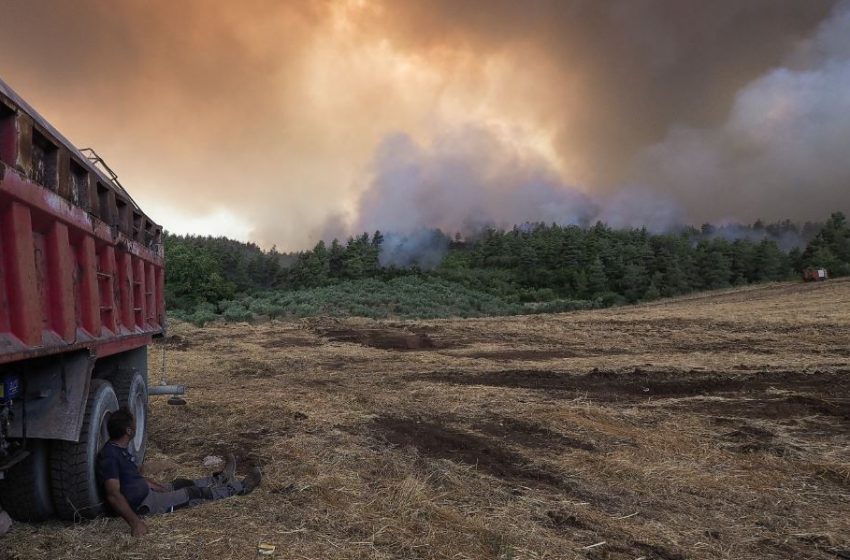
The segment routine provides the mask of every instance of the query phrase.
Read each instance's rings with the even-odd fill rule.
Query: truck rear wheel
[[[48,462],[48,442],[44,440],[28,440],[27,445],[30,455],[7,471],[4,480],[0,481],[0,503],[10,516],[16,520],[24,522],[41,522],[52,516],[54,510],[51,495]]]
[[[147,410],[148,398],[146,381],[142,373],[135,369],[124,369],[118,371],[111,379],[113,386],[118,398],[119,406],[128,408],[135,418],[135,437],[130,442],[128,448],[130,452],[136,459],[137,466],[141,466],[144,460],[147,437]]]
[[[93,518],[103,513],[104,509],[95,472],[97,455],[109,438],[106,427],[109,416],[119,408],[117,397],[111,383],[101,379],[92,379],[80,435],[79,442],[54,441],[51,449],[50,464],[52,493],[55,510],[60,519],[75,520],[81,517]]]

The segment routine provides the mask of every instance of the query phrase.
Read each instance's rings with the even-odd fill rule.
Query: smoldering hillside
[[[632,180],[601,191],[586,184],[566,182],[550,160],[515,139],[522,132],[507,127],[467,124],[444,130],[424,143],[402,132],[384,138],[369,168],[369,180],[348,226],[351,232],[380,230],[405,235],[432,228],[469,235],[488,227],[507,228],[517,224],[536,222],[586,226],[600,220],[616,228],[646,226],[650,231],[661,232],[709,219],[723,224],[758,218],[775,220],[792,217],[821,220],[827,212],[850,209],[850,160],[841,154],[850,138],[850,31],[850,4],[842,3],[810,36],[793,46],[778,64],[744,85],[735,93],[730,110],[716,126],[696,127],[681,123],[671,124],[660,141],[637,150],[631,162]],[[783,246],[800,245],[800,240],[784,239]],[[733,239],[735,228],[726,228],[725,237]]]

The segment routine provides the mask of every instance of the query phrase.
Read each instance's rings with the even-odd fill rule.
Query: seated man
[[[107,428],[110,439],[98,455],[97,476],[104,489],[106,500],[114,512],[124,518],[130,526],[132,536],[143,536],[148,530],[140,515],[167,513],[179,508],[198,504],[205,500],[212,500],[251,493],[259,484],[262,477],[257,467],[241,482],[235,479],[235,462],[231,459],[223,472],[210,477],[196,480],[178,479],[171,484],[163,485],[146,479],[141,475],[133,457],[126,448],[135,434],[135,419],[127,408],[123,408],[111,415],[107,423]]]

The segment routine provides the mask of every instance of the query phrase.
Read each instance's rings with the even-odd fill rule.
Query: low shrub
[[[253,320],[253,313],[242,304],[236,302],[232,302],[223,310],[222,317],[229,322],[244,322]]]

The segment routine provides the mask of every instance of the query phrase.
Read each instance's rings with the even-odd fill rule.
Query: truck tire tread
[[[132,454],[136,457],[139,467],[143,464],[146,449],[147,437],[147,408],[148,404],[147,389],[147,384],[145,380],[145,376],[140,372],[134,369],[121,369],[114,374],[109,379],[112,384],[118,399],[119,407],[127,407],[134,415],[138,415],[132,403],[132,392],[134,383],[139,383],[143,388],[144,399],[143,399],[145,408],[142,427],[143,433],[141,446],[137,449],[133,440],[130,444]]]
[[[95,378],[91,383],[79,442],[54,441],[50,461],[51,465],[50,474],[55,510],[60,519],[76,520],[82,517],[92,518],[104,511],[100,499],[95,499],[98,495],[94,469],[97,454],[91,452],[92,447],[91,438],[98,438],[100,417],[92,417],[100,400],[112,400],[112,410],[117,409],[117,399],[109,382]],[[99,425],[91,426],[96,421]]]

